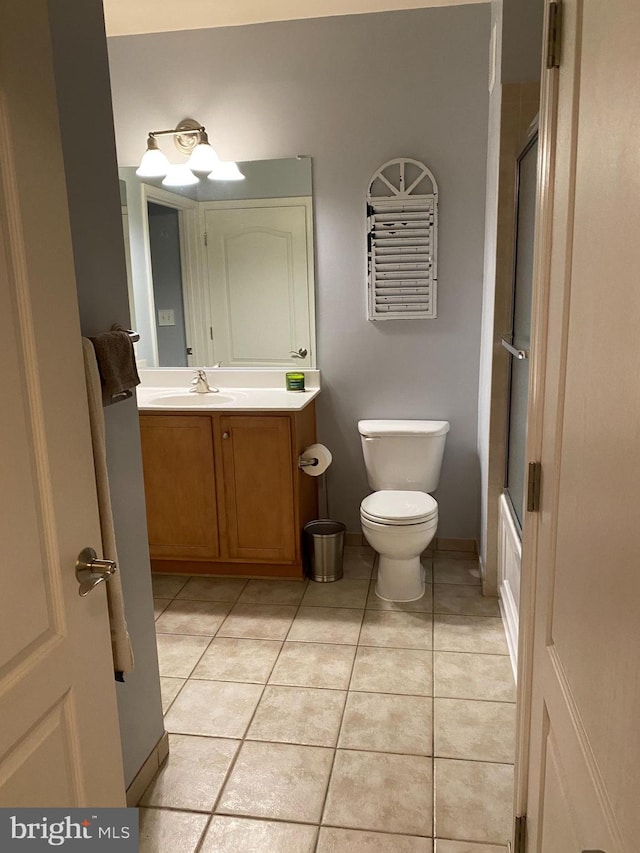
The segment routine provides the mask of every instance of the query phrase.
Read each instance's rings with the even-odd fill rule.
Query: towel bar
[[[129,389],[126,389],[113,395],[110,402],[115,403],[119,401],[131,398],[133,396],[133,392]]]
[[[131,339],[133,343],[140,341],[140,336],[138,332],[133,330],[124,328],[119,323],[114,323],[111,327],[111,331],[123,331],[127,333]]]

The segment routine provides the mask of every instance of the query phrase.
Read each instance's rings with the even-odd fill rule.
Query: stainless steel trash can
[[[343,574],[343,557],[345,524],[324,518],[306,523],[303,529],[303,551],[305,571],[310,579],[317,582],[332,582],[341,579]]]

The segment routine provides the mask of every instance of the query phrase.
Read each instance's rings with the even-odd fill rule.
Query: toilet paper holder
[[[332,455],[328,448],[321,444],[316,443],[308,446],[301,452],[298,458],[298,468],[302,470],[307,476],[317,477],[323,474],[332,462]]]
[[[319,460],[317,457],[309,458],[305,458],[302,456],[300,456],[298,462],[298,467],[303,468],[311,466],[316,466],[319,464]]]

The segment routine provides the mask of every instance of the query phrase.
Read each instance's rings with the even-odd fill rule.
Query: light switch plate
[[[175,326],[174,309],[160,309],[158,312],[158,326]]]

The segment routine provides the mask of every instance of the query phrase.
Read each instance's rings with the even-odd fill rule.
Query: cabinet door
[[[219,419],[221,457],[223,466],[223,486],[219,496],[224,508],[227,550],[229,558],[273,562],[292,562],[296,555],[296,536],[294,519],[292,457],[289,416],[259,417],[252,415],[222,416]]]
[[[152,558],[210,559],[219,556],[212,422],[209,416],[175,415],[168,416],[141,415],[140,419],[149,544]]]

